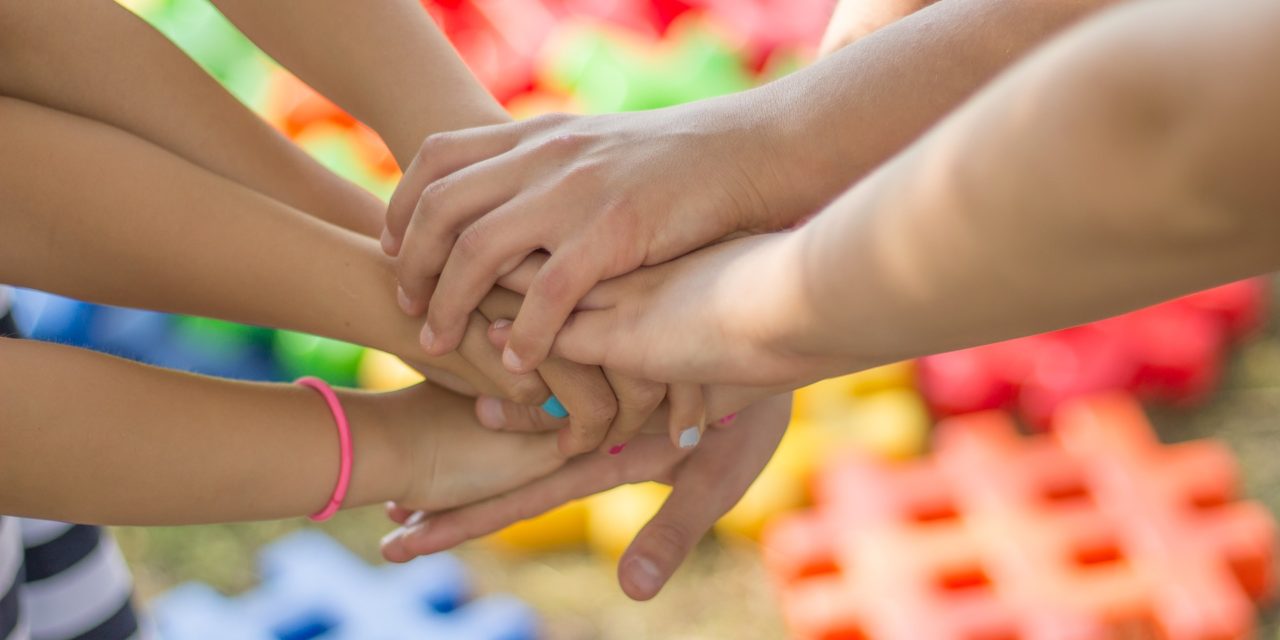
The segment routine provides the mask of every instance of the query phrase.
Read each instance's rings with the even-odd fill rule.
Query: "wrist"
[[[405,431],[398,427],[386,405],[389,399],[382,394],[371,394],[352,391],[337,391],[350,422],[352,434],[353,458],[351,484],[343,507],[348,508],[401,500],[407,493],[411,478],[412,461]]]
[[[841,175],[833,175],[833,167],[841,166],[830,161],[823,145],[828,138],[810,121],[814,118],[807,114],[814,109],[804,104],[796,104],[793,95],[770,84],[730,97],[736,103],[733,116],[740,123],[752,152],[743,155],[747,160],[743,168],[764,205],[762,218],[752,221],[747,229],[758,232],[791,228],[801,223],[837,194],[847,184]]]
[[[806,239],[797,230],[758,235],[746,241],[754,245],[737,262],[740,268],[726,269],[726,286],[717,289],[721,294],[718,316],[729,324],[724,332],[731,344],[747,346],[747,354],[741,365],[760,371],[771,371],[770,379],[764,382],[770,387],[794,388],[828,377],[841,369],[830,349],[814,348],[825,329],[815,315],[816,305],[807,280],[812,277],[807,258]]]

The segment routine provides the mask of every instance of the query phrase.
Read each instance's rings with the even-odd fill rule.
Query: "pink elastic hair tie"
[[[320,522],[330,519],[340,508],[347,494],[351,476],[353,452],[349,421],[343,408],[336,394],[326,382],[316,377],[308,376],[295,380],[295,384],[316,390],[323,397],[331,412],[338,429],[340,450],[340,464],[338,480],[331,497],[325,507],[316,513],[309,516],[310,521]]]

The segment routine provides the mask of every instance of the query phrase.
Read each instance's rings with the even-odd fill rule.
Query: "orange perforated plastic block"
[[[1235,501],[1235,462],[1227,449],[1212,440],[1161,446],[1136,401],[1126,395],[1106,395],[1071,402],[1058,413],[1053,435],[1020,437],[1007,413],[983,412],[950,419],[939,425],[936,449],[929,459],[898,465],[864,459],[847,459],[827,469],[815,489],[815,510],[774,522],[763,537],[767,567],[779,585],[785,617],[794,637],[801,640],[1109,640],[1115,638],[1218,640],[1249,637],[1254,626],[1254,605],[1271,593],[1275,523],[1260,504]]]

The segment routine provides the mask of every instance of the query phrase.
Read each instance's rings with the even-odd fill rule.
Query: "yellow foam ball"
[[[854,448],[890,459],[906,459],[920,455],[926,447],[931,421],[928,409],[919,393],[913,390],[895,389],[868,396],[858,403],[841,425],[834,425],[844,433],[845,441]]]
[[[669,487],[655,482],[621,486],[587,499],[589,508],[587,530],[587,542],[590,549],[598,555],[616,561],[623,553],[637,534],[659,509],[671,491]]]
[[[423,381],[422,375],[404,363],[398,358],[389,354],[374,350],[368,350],[361,360],[357,373],[357,380],[362,389],[374,391],[392,391],[408,387]]]
[[[808,482],[822,457],[824,435],[820,429],[804,421],[796,421],[789,427],[773,457],[737,505],[717,522],[714,529],[718,534],[738,536],[757,539],[765,523],[775,515],[806,505]]]
[[[820,421],[844,414],[849,410],[855,399],[849,389],[847,375],[821,381],[797,390],[793,396],[792,415],[793,419],[800,420]]]
[[[856,396],[865,397],[884,391],[899,389],[912,390],[916,389],[915,361],[903,361],[863,371],[847,376],[849,391]]]
[[[586,539],[588,512],[587,501],[580,500],[568,503],[534,518],[511,525],[491,536],[491,540],[506,550],[525,553],[536,553],[569,549],[579,547]]]

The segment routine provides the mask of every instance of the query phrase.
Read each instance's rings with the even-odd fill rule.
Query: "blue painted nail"
[[[569,414],[565,408],[555,395],[551,395],[541,406],[541,409],[549,415],[555,418],[566,418]]]

